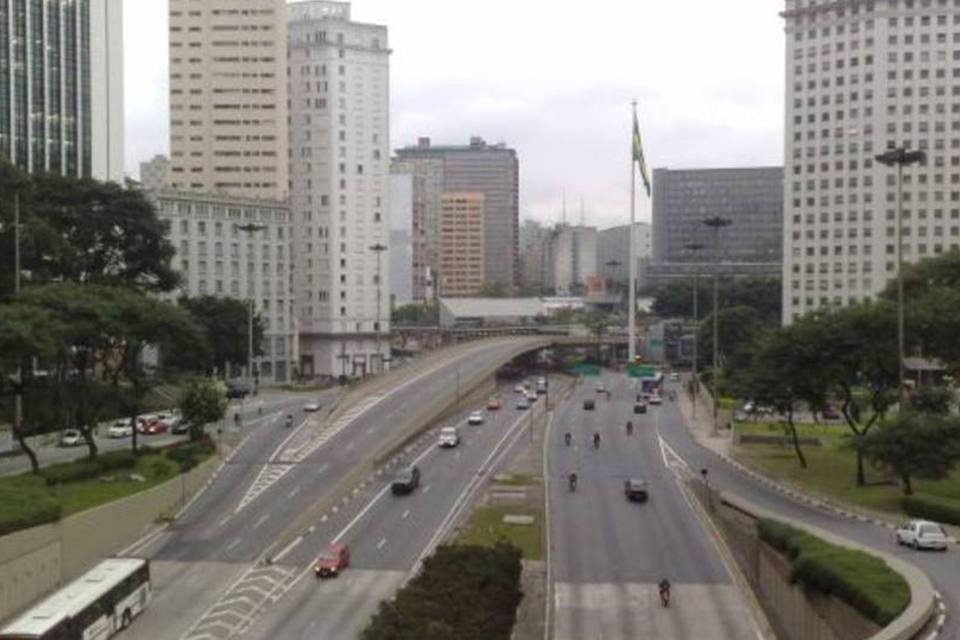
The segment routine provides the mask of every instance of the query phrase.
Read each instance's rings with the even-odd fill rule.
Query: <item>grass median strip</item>
[[[542,560],[542,525],[543,515],[541,510],[524,506],[502,505],[504,506],[483,506],[476,508],[456,542],[460,544],[493,547],[499,543],[508,543],[520,549],[525,560]],[[533,518],[532,524],[516,524],[505,521],[510,520],[509,516],[525,516]]]

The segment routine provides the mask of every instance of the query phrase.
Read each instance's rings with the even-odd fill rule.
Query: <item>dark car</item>
[[[226,383],[226,394],[229,399],[242,399],[251,394],[250,386],[246,383],[242,382],[231,381]]]
[[[633,501],[645,502],[648,498],[647,485],[645,481],[638,479],[629,479],[625,481],[625,495],[628,500]]]
[[[842,418],[842,414],[833,407],[828,406],[823,409],[821,413],[824,419],[829,420],[839,420]]]
[[[634,414],[643,414],[647,413],[647,404],[644,402],[635,402],[633,409]]]
[[[583,403],[583,409],[586,410],[594,410],[595,408],[595,401],[592,399],[585,399]]]
[[[176,417],[170,429],[170,432],[177,435],[181,435],[189,433],[191,427],[190,423],[185,420],[181,417]]]
[[[417,466],[411,466],[402,469],[395,474],[391,485],[391,489],[394,495],[403,494],[407,494],[412,492],[419,486],[420,478],[420,472]]]

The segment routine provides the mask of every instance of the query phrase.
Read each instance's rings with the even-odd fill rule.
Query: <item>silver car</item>
[[[949,541],[947,534],[939,524],[924,520],[912,520],[898,527],[896,534],[897,544],[909,546],[915,549],[936,549],[946,551]]]

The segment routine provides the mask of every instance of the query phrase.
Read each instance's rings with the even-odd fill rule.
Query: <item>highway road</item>
[[[298,570],[298,578],[288,593],[259,619],[244,636],[257,639],[281,638],[295,640],[320,638],[355,639],[365,626],[381,601],[389,597],[416,571],[419,561],[433,550],[455,519],[454,514],[467,504],[474,490],[493,474],[518,442],[526,442],[532,412],[515,410],[507,388],[504,406],[500,411],[489,412],[484,425],[468,425],[463,414],[457,424],[462,437],[461,445],[454,449],[440,449],[432,436],[422,449],[409,455],[422,471],[421,488],[409,496],[393,496],[388,489],[390,478],[386,477],[373,484],[352,509],[339,512],[322,524],[282,562]],[[311,564],[321,550],[331,541],[347,543],[352,550],[352,567],[336,580],[317,581],[310,571]]]
[[[291,565],[263,563],[265,553],[296,519],[309,511],[338,482],[396,436],[397,416],[435,399],[438,394],[455,394],[460,378],[504,358],[516,346],[517,338],[466,346],[459,355],[422,368],[412,363],[399,385],[370,395],[328,426],[321,424],[316,416],[296,412],[297,426],[293,434],[283,428],[280,416],[256,428],[212,484],[168,530],[129,551],[150,557],[155,591],[153,605],[133,624],[133,637],[166,638],[228,638],[247,627],[258,610],[295,585],[299,571]],[[290,562],[303,559],[292,554]]]
[[[947,553],[915,551],[895,545],[893,532],[884,527],[855,519],[845,518],[833,513],[797,502],[762,484],[741,472],[714,453],[697,443],[686,427],[682,415],[676,403],[666,403],[657,410],[659,417],[657,428],[660,437],[693,469],[708,469],[710,483],[717,488],[741,496],[757,505],[792,518],[812,524],[862,544],[891,554],[913,563],[927,573],[942,596],[950,614],[938,640],[960,640],[960,627],[957,614],[960,610],[960,548],[954,546]],[[672,387],[679,395],[680,391],[678,382]]]
[[[717,640],[758,638],[757,628],[748,605],[719,558],[718,551],[665,462],[657,435],[658,410],[653,406],[646,415],[633,415],[633,385],[623,374],[604,373],[603,382],[612,393],[611,401],[594,390],[596,379],[587,379],[558,413],[549,436],[548,459],[552,575],[554,586],[554,639],[561,640],[591,638],[639,638]],[[651,497],[647,503],[630,503],[624,495],[624,481],[632,477],[647,480]],[[672,583],[672,605],[665,609],[660,605],[657,584],[665,577]],[[567,475],[574,471],[580,479],[575,493],[568,490]],[[596,409],[590,412],[582,408],[584,398],[596,399]],[[600,449],[593,448],[592,437],[595,432],[601,435]],[[633,436],[628,436],[624,427],[628,419],[634,423]],[[565,446],[564,433],[572,434],[572,446]]]

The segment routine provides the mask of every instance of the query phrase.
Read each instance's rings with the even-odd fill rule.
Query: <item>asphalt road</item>
[[[131,636],[155,638],[226,638],[249,623],[258,608],[289,588],[298,575],[284,564],[264,566],[257,561],[295,519],[306,512],[338,482],[395,435],[396,415],[433,399],[438,394],[454,394],[460,377],[502,358],[516,341],[508,340],[473,346],[468,352],[422,371],[412,368],[402,384],[370,398],[307,444],[307,455],[291,464],[282,456],[284,439],[312,432],[314,416],[295,412],[296,423],[302,425],[295,436],[282,427],[281,415],[255,428],[235,457],[222,470],[213,484],[184,512],[171,529],[131,552],[151,557],[154,603],[133,625]],[[231,601],[238,602],[242,613],[231,610]],[[254,604],[247,606],[241,598],[246,597]]]
[[[666,466],[657,436],[658,410],[653,406],[646,415],[633,415],[633,384],[622,374],[604,373],[603,382],[612,393],[611,401],[593,389],[597,380],[587,379],[558,414],[551,431],[548,454],[550,485],[551,558],[554,586],[554,637],[558,640],[590,638],[733,639],[758,637],[749,608],[718,557],[717,548],[692,509],[671,470]],[[624,495],[624,482],[629,478],[640,478],[648,482],[650,497],[647,503],[630,503]],[[672,597],[669,609],[660,606],[657,585],[662,578],[670,579]],[[566,476],[575,471],[579,480],[576,492],[570,493]],[[588,411],[582,408],[584,398],[596,399],[596,410]],[[627,420],[634,422],[634,434],[627,437],[625,427]],[[594,433],[601,434],[601,445],[597,450],[591,441]],[[572,434],[572,446],[565,446],[564,433]]]
[[[467,425],[463,414],[458,424],[462,439],[460,447],[441,450],[431,439],[423,450],[412,455],[422,473],[420,489],[407,496],[394,496],[388,491],[389,477],[375,483],[353,509],[342,511],[322,524],[282,562],[297,568],[298,579],[278,603],[269,608],[245,636],[251,638],[315,639],[356,639],[383,599],[390,597],[417,568],[419,560],[432,551],[451,521],[451,514],[470,497],[470,491],[496,470],[498,464],[519,440],[525,442],[530,411],[518,412],[509,401],[500,411],[489,412],[484,425]],[[335,580],[317,581],[310,571],[311,563],[331,540],[348,544],[352,553],[352,567]]]
[[[720,489],[738,495],[764,508],[817,526],[867,546],[881,550],[913,563],[927,573],[942,596],[950,614],[938,640],[960,640],[960,556],[960,548],[954,546],[947,552],[920,552],[896,546],[892,531],[884,527],[854,519],[844,518],[832,513],[799,503],[759,483],[742,473],[715,454],[697,443],[685,426],[681,412],[675,403],[665,403],[659,410],[659,433],[675,452],[693,469],[708,469],[710,483]],[[671,386],[680,394],[679,383]]]

